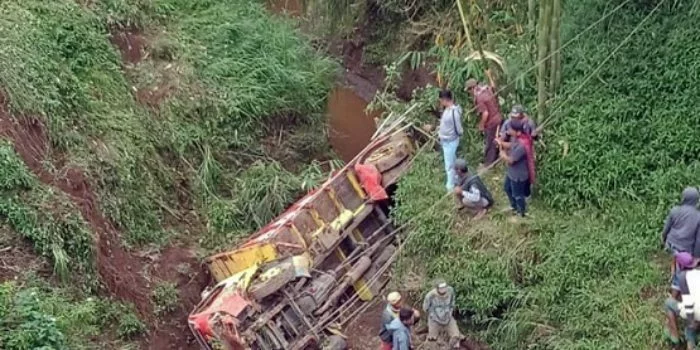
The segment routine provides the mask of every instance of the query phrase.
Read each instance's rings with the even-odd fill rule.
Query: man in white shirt
[[[696,268],[697,262],[690,253],[685,252],[681,252],[674,255],[679,269],[674,277],[675,282],[673,288],[679,291],[680,297],[676,298],[670,297],[665,302],[665,311],[667,324],[664,332],[669,341],[675,345],[680,345],[680,338],[678,329],[677,318],[679,316],[686,321],[685,336],[688,350],[696,350],[696,333],[700,324],[700,310],[694,310],[700,306],[700,270]]]

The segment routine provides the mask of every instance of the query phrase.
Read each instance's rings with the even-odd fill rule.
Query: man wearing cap
[[[403,299],[400,293],[394,291],[388,294],[387,299],[387,305],[382,314],[381,323],[381,327],[379,335],[381,340],[381,345],[380,349],[385,350],[392,350],[392,334],[388,327],[390,323],[398,317],[403,305]],[[420,318],[420,311],[413,309],[414,322]]]
[[[509,129],[510,131],[510,125],[513,120],[519,120],[524,122],[523,131],[534,139],[538,138],[536,126],[534,122],[526,113],[525,108],[521,105],[517,104],[512,107],[509,117],[503,124],[500,130],[500,133],[498,137],[498,143],[505,142],[510,142]]]
[[[700,306],[700,270],[696,269],[697,261],[690,253],[684,252],[674,254],[679,268],[672,284],[672,288],[678,291],[675,297],[669,297],[665,302],[664,306],[666,317],[666,326],[664,330],[664,334],[669,341],[675,345],[680,345],[680,340],[677,321],[679,316],[686,321],[685,336],[688,350],[695,350],[697,341],[696,338],[696,333],[700,324],[700,310],[695,311],[696,305]]]
[[[507,164],[507,171],[504,184],[504,188],[510,203],[511,209],[523,218],[526,213],[526,199],[530,194],[530,187],[532,180],[534,169],[530,164],[528,154],[528,145],[524,145],[521,136],[523,132],[523,122],[519,120],[512,120],[509,132],[512,141],[502,147],[500,154],[501,159]]]
[[[477,211],[474,219],[478,219],[482,217],[493,204],[493,197],[478,175],[470,173],[467,166],[467,162],[463,159],[457,159],[455,163],[456,180],[455,181],[456,185],[454,191],[459,207],[466,207]]]
[[[479,84],[475,79],[469,79],[466,83],[466,91],[473,96],[475,107],[480,117],[478,125],[479,131],[484,132],[484,155],[483,166],[489,166],[498,159],[498,149],[495,141],[497,136],[498,128],[502,124],[502,119],[497,95],[491,86]]]
[[[459,348],[461,339],[463,338],[459,330],[456,322],[453,316],[453,312],[455,307],[455,296],[453,288],[443,281],[437,281],[435,289],[431,290],[425,297],[423,305],[423,310],[428,316],[428,341],[436,341],[441,333],[447,333],[450,341],[450,347],[455,348]]]
[[[462,112],[462,108],[458,105],[454,103],[452,92],[449,90],[442,90],[439,94],[439,100],[443,110],[440,119],[439,132],[438,130],[440,144],[443,150],[445,169],[447,178],[446,183],[447,191],[452,191],[453,187],[454,173],[453,169],[460,138],[463,134],[463,130],[461,122]]]

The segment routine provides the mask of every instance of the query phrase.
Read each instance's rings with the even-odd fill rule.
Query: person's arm
[[[431,293],[429,293],[425,296],[423,304],[423,311],[427,314],[428,314],[431,307],[431,299],[432,301]]]
[[[485,129],[486,123],[488,119],[489,115],[488,110],[485,108],[484,108],[482,113],[481,114],[481,119],[480,119],[478,127],[480,131],[484,131]]]
[[[454,126],[455,127],[455,131],[460,137],[464,134],[461,121],[461,111],[457,110],[457,108],[455,108],[452,113]]]
[[[467,191],[462,191],[462,198],[466,198],[467,201],[472,202],[476,202],[480,200],[481,198],[481,194],[477,187],[476,186],[471,185]]]
[[[668,235],[672,226],[673,222],[673,211],[670,211],[665,221],[665,224],[662,233],[662,242],[665,244]]]
[[[510,155],[507,154],[503,151],[500,152],[500,156],[507,164],[511,165],[526,156],[526,152],[524,147],[520,146],[521,147],[511,147],[511,150]]]
[[[456,306],[455,293],[453,288],[450,288],[450,305],[449,303],[450,309],[450,314],[452,314]]]

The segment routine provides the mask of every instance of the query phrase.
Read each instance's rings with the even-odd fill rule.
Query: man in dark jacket
[[[460,207],[464,206],[468,208],[476,210],[477,213],[474,219],[478,219],[482,217],[493,204],[493,197],[478,175],[470,173],[466,161],[462,159],[455,160],[455,170],[456,176],[455,183],[456,185],[454,190],[456,198]]]
[[[697,232],[700,230],[700,213],[696,207],[700,196],[700,194],[696,188],[688,187],[683,190],[681,203],[671,209],[666,219],[662,235],[662,241],[669,252],[673,254],[680,252],[687,252],[696,257],[700,257],[700,244],[696,244],[696,240],[700,237]],[[676,270],[675,258],[671,266],[672,273]]]

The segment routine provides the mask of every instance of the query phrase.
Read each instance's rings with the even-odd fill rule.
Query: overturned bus
[[[373,140],[360,154],[318,188],[300,199],[285,212],[234,249],[207,258],[205,262],[217,284],[202,293],[202,299],[189,316],[189,327],[203,349],[253,350],[299,349],[344,349],[348,346],[342,328],[366,303],[376,297],[388,279],[386,272],[396,253],[395,229],[388,217],[389,203],[387,192],[391,193],[397,181],[409,168],[417,148],[417,142],[410,127],[386,132]]]

